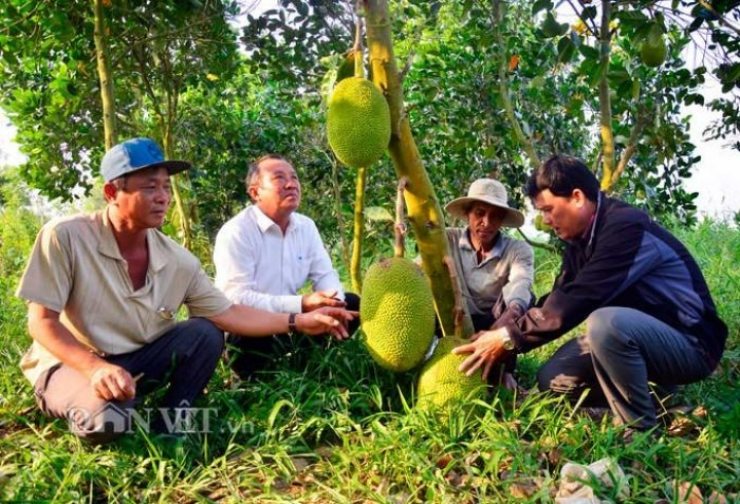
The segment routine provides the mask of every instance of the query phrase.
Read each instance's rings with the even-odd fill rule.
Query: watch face
[[[505,350],[509,351],[513,350],[515,346],[514,341],[510,338],[512,337],[507,336],[503,341],[502,345]]]

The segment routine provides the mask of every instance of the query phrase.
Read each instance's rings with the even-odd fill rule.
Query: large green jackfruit
[[[371,356],[378,364],[387,369],[398,372],[410,370],[421,363],[434,337],[435,315],[432,292],[428,281],[418,265],[408,259],[402,258],[391,258],[380,261],[369,268],[363,281],[360,311],[360,319],[364,336],[363,341]]]
[[[453,337],[442,337],[435,349],[432,356],[422,369],[417,386],[417,400],[416,407],[422,410],[449,412],[454,404],[463,402],[469,405],[477,399],[483,398],[486,392],[486,385],[482,378],[480,370],[469,377],[458,370],[459,366],[468,355],[454,355],[451,350],[467,341]]]
[[[341,162],[350,167],[366,167],[379,160],[387,149],[391,136],[390,119],[390,111],[385,97],[371,81],[360,77],[350,77],[342,80],[335,87],[328,104],[327,133],[329,143],[334,153]]]
[[[640,57],[643,63],[650,67],[659,67],[665,61],[667,54],[667,49],[662,29],[660,25],[655,22],[651,28],[646,39],[643,43],[640,52]]]

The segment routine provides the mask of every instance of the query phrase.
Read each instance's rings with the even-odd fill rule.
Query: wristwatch
[[[502,334],[501,339],[502,347],[507,351],[513,351],[515,348],[515,342],[511,337],[507,328],[501,328]]]
[[[297,332],[296,319],[296,313],[290,313],[288,319],[288,331],[291,335],[292,334]]]

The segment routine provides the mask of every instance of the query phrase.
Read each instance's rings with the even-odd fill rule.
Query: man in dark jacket
[[[641,430],[649,429],[656,425],[656,411],[648,386],[648,380],[667,387],[704,379],[716,368],[724,349],[728,329],[719,317],[705,281],[694,259],[680,242],[643,212],[600,192],[597,179],[581,161],[567,156],[553,156],[531,175],[526,188],[527,194],[557,235],[567,243],[560,272],[551,292],[517,320],[500,329],[478,333],[472,342],[455,349],[455,353],[470,353],[459,369],[469,375],[481,368],[486,376],[493,364],[510,352],[523,353],[555,339],[586,320],[586,334],[564,344],[537,373],[540,389],[569,394],[577,398],[588,387],[591,401],[605,400],[619,420]]]

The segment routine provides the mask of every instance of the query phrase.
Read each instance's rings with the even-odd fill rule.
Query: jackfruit
[[[369,80],[359,77],[350,77],[342,80],[335,87],[328,104],[327,133],[329,143],[334,153],[341,162],[350,167],[366,167],[379,160],[387,149],[391,134],[390,111],[386,99],[377,87]]]
[[[650,67],[658,67],[665,61],[667,53],[667,49],[662,30],[659,24],[656,23],[652,26],[648,35],[642,45],[640,52],[640,57],[643,63]]]
[[[434,337],[435,315],[431,286],[418,265],[408,259],[395,257],[380,261],[369,268],[363,281],[360,314],[361,325],[364,334],[363,342],[373,360],[384,368],[397,372],[408,371],[421,363]]]
[[[455,404],[471,404],[477,399],[482,399],[486,392],[486,384],[483,380],[480,370],[468,377],[457,369],[468,355],[454,355],[451,350],[467,341],[453,337],[442,337],[435,349],[432,356],[422,369],[417,386],[417,400],[416,407],[421,410],[449,413]]]

